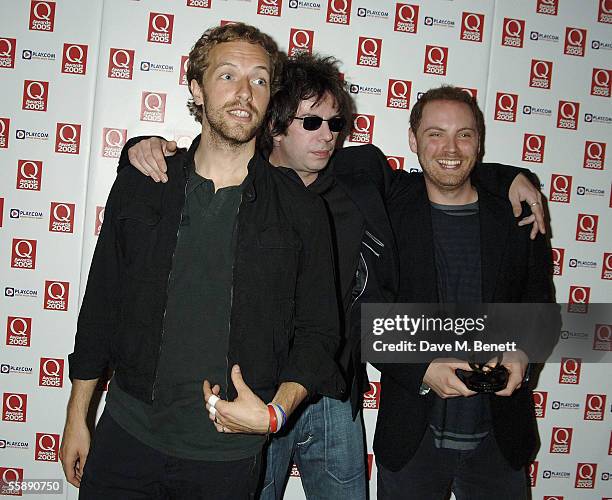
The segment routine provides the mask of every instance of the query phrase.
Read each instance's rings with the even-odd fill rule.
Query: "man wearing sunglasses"
[[[297,464],[307,498],[366,499],[367,491],[363,426],[360,411],[363,393],[370,388],[360,354],[359,303],[363,301],[395,301],[397,286],[397,259],[394,240],[384,204],[403,189],[411,176],[390,169],[382,152],[371,145],[335,150],[351,116],[352,104],[334,58],[304,55],[286,62],[280,75],[279,90],[274,94],[267,111],[267,125],[259,141],[260,150],[269,156],[269,162],[320,195],[325,202],[330,219],[336,262],[336,284],[344,328],[344,344],[336,357],[349,385],[350,399],[345,401],[324,397],[304,404],[293,414],[286,431],[273,436],[267,454],[266,472],[261,498],[266,500],[282,498],[291,460]],[[119,168],[131,164],[156,180],[166,181],[164,154],[172,154],[177,145],[155,137],[133,144],[137,137],[125,146]],[[505,197],[518,168],[483,171],[483,183]],[[538,192],[520,175],[518,192],[537,200]]]

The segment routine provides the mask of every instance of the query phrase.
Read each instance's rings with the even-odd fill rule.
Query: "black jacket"
[[[554,302],[551,274],[551,261],[550,250],[545,239],[540,233],[534,241],[529,239],[530,227],[518,227],[508,202],[479,188],[479,206],[482,270],[482,302]],[[393,471],[401,469],[414,455],[425,433],[429,418],[429,411],[436,395],[432,392],[423,397],[418,394],[427,364],[375,364],[381,372],[381,399],[374,441],[374,451],[383,466]],[[400,280],[398,302],[428,303],[438,302],[430,205],[422,175],[420,179],[389,204],[389,211],[400,254]],[[537,441],[537,433],[531,390],[524,386],[509,397],[491,396],[491,410],[494,435],[502,453],[509,463],[517,469],[525,465],[535,452]]]
[[[269,402],[281,382],[296,381],[310,392],[338,398],[345,392],[344,383],[333,359],[339,342],[330,235],[325,209],[320,199],[297,184],[257,154],[249,164],[236,223],[237,239],[234,267],[227,382],[228,399],[236,397],[229,371],[234,363],[239,363],[245,381],[260,398]],[[197,137],[188,151],[167,159],[169,182],[157,184],[133,168],[121,169],[111,190],[106,207],[104,221],[91,265],[87,287],[79,317],[74,351],[69,357],[71,379],[93,379],[102,375],[107,365],[114,369],[116,381],[125,391],[141,400],[150,402],[155,396],[155,376],[163,335],[163,320],[167,296],[167,288],[185,196],[186,168],[199,142]]]

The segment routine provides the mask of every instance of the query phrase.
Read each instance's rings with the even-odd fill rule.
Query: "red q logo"
[[[36,433],[36,437],[35,460],[40,461],[46,461],[53,462],[58,460],[59,450],[59,435],[57,434]]]
[[[350,24],[350,19],[352,3],[352,0],[328,0],[328,4],[326,21],[327,23],[340,24],[346,25]]]
[[[584,159],[583,168],[591,169],[604,170],[606,143],[596,142],[590,141],[586,141],[585,144]]]
[[[105,128],[103,129],[102,152],[102,157],[109,158],[119,158],[122,149],[127,139],[127,129]]]
[[[134,50],[111,48],[110,51],[108,71],[107,75],[109,78],[126,79],[132,79],[133,74]]]
[[[550,190],[549,199],[552,202],[570,203],[571,194],[572,176],[563,175],[557,174],[552,174],[551,179],[551,186]]]
[[[145,97],[144,101],[145,107],[149,111],[161,111],[162,103],[162,99],[160,95],[156,93],[148,93]]]
[[[379,67],[380,63],[382,44],[382,39],[365,37],[359,37],[358,50],[357,65],[372,67]]]
[[[585,54],[587,33],[585,29],[574,28],[572,27],[567,27],[566,29],[564,45],[564,54],[583,57]]]
[[[612,253],[604,253],[603,257],[602,268],[602,272],[601,279],[608,280],[612,280]]]
[[[12,483],[19,483],[23,482],[23,468],[12,468],[4,467],[0,466],[0,495],[15,496],[22,496],[22,491],[12,488]]]
[[[187,76],[187,70],[189,58],[188,56],[181,56],[180,68],[179,81],[179,85],[188,85]]]
[[[0,118],[0,149],[8,148],[9,142],[10,118]]]
[[[579,112],[580,104],[576,102],[563,101],[559,101],[557,119],[557,128],[575,130],[577,130],[578,124],[578,116]]]
[[[572,428],[566,428],[554,427],[552,430],[550,447],[549,452],[552,453],[561,453],[565,454],[570,453],[573,430]]]
[[[608,0],[599,0],[598,22],[612,24],[612,1]]]
[[[40,111],[44,112],[47,111],[48,89],[50,83],[43,81],[38,81],[24,80],[24,86],[22,104],[22,110]]]
[[[535,413],[536,418],[544,418],[546,412],[547,392],[533,391],[533,398]]]
[[[484,20],[484,15],[475,13],[463,12],[460,37],[461,40],[477,42],[483,42]]]
[[[591,88],[590,95],[605,97],[610,97],[611,93],[611,77],[612,71],[610,70],[598,68],[593,68],[592,77]]]
[[[532,60],[531,65],[530,84],[529,82],[530,87],[548,89],[550,89],[551,85],[552,62],[548,61],[536,60]]]
[[[288,52],[290,57],[300,54],[305,53],[311,54],[313,49],[314,31],[301,29],[292,28],[290,32],[289,50]]]
[[[575,484],[575,488],[580,489],[590,489],[594,488],[595,484],[595,475],[596,477],[597,464],[591,463],[578,463],[577,466]]]
[[[157,43],[171,44],[172,42],[173,27],[174,15],[152,12],[149,15],[149,24],[147,41]]]
[[[44,387],[54,387],[59,388],[63,386],[64,359],[48,358],[40,358],[39,382],[39,386]]]
[[[399,109],[409,109],[409,104],[412,85],[410,81],[402,80],[396,80],[390,79],[388,83],[387,107]]]
[[[15,317],[9,316],[7,320],[6,345],[11,346],[29,347],[30,345],[31,334],[32,318],[22,317]]]
[[[29,30],[51,32],[54,30],[55,8],[55,2],[48,1],[32,0],[31,5],[29,23]]]
[[[581,286],[577,286],[571,285],[569,291],[568,312],[573,313],[577,313],[584,314],[588,312],[588,308],[590,293],[590,287]]]
[[[537,3],[536,12],[539,14],[554,15],[556,16],[558,12],[558,0],[538,0]]]
[[[42,173],[42,161],[18,160],[17,177],[17,184],[15,188],[25,190],[40,190]]]
[[[370,390],[364,394],[363,405],[363,409],[378,409],[380,402],[380,382],[370,382]]]
[[[57,123],[56,128],[56,139],[55,152],[69,154],[79,154],[80,148],[81,125],[77,124]]]
[[[95,236],[99,236],[100,232],[104,219],[104,215],[105,207],[99,206],[96,207],[96,212],[94,228],[94,234]]]
[[[352,126],[349,138],[350,142],[368,143],[372,143],[375,115],[368,115],[358,114],[353,116]]]
[[[33,270],[36,266],[36,247],[37,243],[36,240],[13,239],[13,243],[11,261],[11,267],[18,269],[28,269]]]
[[[538,467],[538,463],[539,462],[535,461],[531,463],[530,462],[528,472],[530,483],[530,485],[532,488],[536,486],[537,478]]]
[[[26,422],[27,418],[27,394],[9,393],[3,393],[3,408],[2,419],[3,421]]]
[[[427,45],[425,53],[424,74],[442,75],[446,75],[448,54],[448,48],[444,47]]]
[[[598,216],[589,214],[578,214],[576,236],[576,241],[592,242],[596,242],[597,234]]]
[[[68,233],[72,233],[74,228],[74,218],[75,204],[65,203],[51,202],[50,212],[49,227],[49,232]]]
[[[403,170],[404,168],[404,157],[396,156],[387,156],[386,158],[389,165],[393,170]]]
[[[525,21],[523,20],[508,18],[504,18],[502,33],[502,46],[521,48],[523,48]]]
[[[140,120],[142,121],[163,122],[165,117],[166,93],[160,93],[144,91],[141,98],[141,109]]]
[[[545,136],[532,134],[524,134],[523,151],[522,160],[531,162],[542,163],[544,156]]]
[[[575,120],[576,118],[576,107],[575,103],[569,102],[562,102],[559,109],[560,109],[560,113],[563,118],[568,119]]]
[[[553,275],[562,275],[563,270],[564,252],[565,250],[562,248],[553,248],[551,249],[553,261]]]
[[[69,282],[51,281],[45,281],[45,288],[44,309],[49,310],[68,311],[69,287]]]
[[[62,73],[83,75],[86,74],[87,58],[88,45],[68,44],[65,43],[63,47],[62,66]]]
[[[593,347],[593,350],[600,351],[612,351],[612,325],[608,324],[596,324],[595,327]],[[612,256],[612,253],[607,255]]]
[[[580,374],[581,360],[576,358],[562,358],[560,368],[559,381],[558,379],[559,384],[579,384],[580,378]],[[579,303],[584,303],[585,299],[581,299],[584,301]]]
[[[16,39],[12,38],[8,38],[0,37],[0,68],[14,68],[15,59],[15,55]]]
[[[496,96],[496,103],[494,119],[500,121],[515,122],[517,113],[518,103],[518,95],[498,92]]]
[[[418,30],[419,5],[416,5],[397,3],[396,7],[394,27],[394,31],[407,33],[416,34]]]
[[[262,15],[277,16],[277,17],[281,15],[282,7],[282,0],[258,0],[258,5],[257,14]]]

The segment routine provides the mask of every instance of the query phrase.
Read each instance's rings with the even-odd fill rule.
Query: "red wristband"
[[[268,404],[267,406],[269,414],[270,420],[270,432],[275,434],[278,430],[278,421],[276,413],[276,411],[272,405]]]

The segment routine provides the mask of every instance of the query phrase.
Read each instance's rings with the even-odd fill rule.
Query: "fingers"
[[[171,156],[175,153],[176,153],[178,147],[176,141],[169,141],[165,143],[165,148],[164,152],[165,156]]]
[[[167,167],[164,156],[165,145],[167,141],[157,138],[152,138],[140,141],[128,150],[128,156],[132,165],[145,175],[149,176],[156,182],[166,182],[167,178],[166,173]],[[173,150],[176,150],[176,142]]]
[[[511,204],[513,213],[515,217],[519,217],[521,215],[522,211],[521,201],[519,196],[517,192],[516,192],[512,190],[509,193],[509,200]]]
[[[247,385],[242,377],[239,365],[233,365],[231,373],[231,378],[239,397],[241,393],[247,392],[251,392],[250,388]]]
[[[210,384],[208,380],[204,380],[203,385],[203,393],[205,402],[209,402],[208,401],[210,397],[213,393]]]
[[[61,453],[62,457],[61,461],[63,470],[66,478],[69,483],[78,488],[80,487],[80,483],[82,476],[81,469],[78,464],[79,458],[78,454],[76,450],[72,450],[67,452],[65,451]]]

